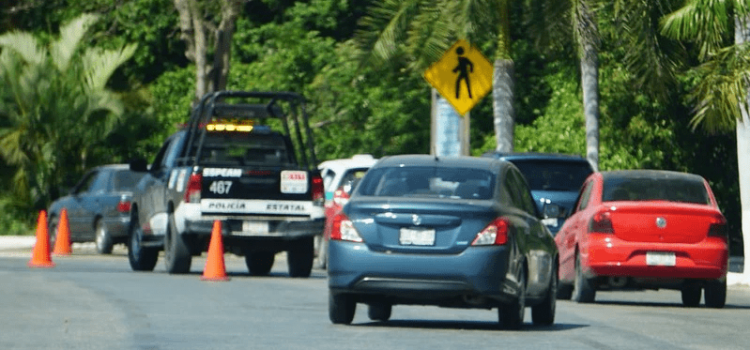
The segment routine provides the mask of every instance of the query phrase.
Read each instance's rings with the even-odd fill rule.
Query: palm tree
[[[742,0],[690,0],[683,7],[664,17],[662,24],[664,34],[675,39],[694,42],[700,51],[698,57],[702,64],[695,70],[700,78],[691,93],[695,106],[695,114],[691,122],[693,128],[701,126],[710,131],[735,129],[737,137],[737,148],[742,229],[745,257],[743,274],[750,274],[750,258],[746,258],[750,250],[750,183],[750,97],[748,87],[750,75],[750,4]],[[727,45],[725,40],[734,31],[734,44]]]
[[[599,33],[596,15],[596,0],[543,1],[533,0],[527,2],[529,29],[539,47],[544,48],[560,43],[568,44],[572,40],[576,46],[579,63],[586,134],[586,157],[595,169],[598,170],[599,158],[599,85],[598,81],[599,71],[598,51],[599,47]]]
[[[0,35],[0,114],[0,154],[14,170],[15,194],[29,204],[29,209],[44,208],[62,183],[63,174],[70,171],[79,172],[88,166],[86,162],[88,150],[106,137],[110,133],[122,112],[122,105],[116,95],[106,87],[107,82],[117,68],[132,56],[136,47],[129,45],[113,50],[84,47],[83,38],[87,31],[97,20],[99,16],[84,14],[65,24],[60,29],[60,35],[45,46],[29,32],[14,31]]]
[[[496,151],[507,152],[513,151],[515,112],[513,104],[514,96],[514,63],[511,56],[510,15],[508,0],[479,1],[475,0],[446,0],[440,1],[418,0],[402,1],[390,0],[378,3],[363,22],[368,30],[359,34],[364,46],[374,48],[374,53],[384,60],[390,59],[399,48],[398,43],[406,42],[406,54],[412,58],[414,68],[422,69],[435,61],[456,38],[463,38],[473,42],[489,40],[495,43],[493,79],[493,111],[496,139]],[[560,26],[561,21],[573,31],[573,36],[578,44],[583,92],[584,115],[586,123],[587,158],[594,168],[598,170],[599,146],[599,125],[598,59],[597,54],[599,37],[593,0],[570,0],[569,2],[551,1],[537,1],[527,4],[533,11],[544,15],[544,25]]]
[[[375,54],[367,58],[374,58],[380,63],[387,63],[397,58],[406,57],[409,61],[409,68],[421,72],[434,62],[458,39],[466,39],[470,42],[495,42],[493,78],[493,110],[497,150],[506,152],[513,151],[513,133],[515,116],[513,86],[514,65],[510,52],[511,45],[508,0],[490,0],[486,1],[470,0],[385,0],[376,3],[362,21],[363,30],[357,33],[357,38],[366,51]]]

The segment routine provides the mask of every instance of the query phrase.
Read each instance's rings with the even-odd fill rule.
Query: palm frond
[[[571,40],[570,36],[572,19],[571,17],[572,9],[571,11],[572,2],[568,1],[552,0],[548,1],[528,0],[526,6],[529,10],[524,13],[524,19],[523,23],[534,43],[540,49],[545,50],[570,44]]]
[[[60,29],[60,36],[58,40],[53,41],[50,45],[50,50],[53,64],[61,71],[65,71],[68,67],[73,56],[78,48],[81,41],[84,36],[88,31],[90,27],[98,21],[99,16],[94,14],[83,14],[63,25]]]
[[[750,43],[739,45],[734,45],[720,50],[714,58],[698,67],[695,71],[698,83],[690,95],[696,106],[695,114],[690,124],[694,130],[700,125],[709,132],[726,131],[734,128],[742,110],[750,111],[750,101],[748,101],[748,84],[750,80]]]
[[[658,98],[665,100],[676,83],[676,73],[687,61],[687,53],[683,45],[678,41],[669,39],[660,34],[659,20],[673,11],[672,4],[674,0],[643,0],[639,1],[619,0],[614,3],[615,23],[618,29],[618,35],[624,46],[630,48],[625,54],[625,63],[629,71],[633,73],[636,86],[640,89],[646,90]]]
[[[107,82],[116,69],[120,67],[125,62],[131,58],[138,46],[134,44],[122,47],[117,50],[109,50],[91,49],[86,51],[83,56],[82,61],[83,68],[86,73],[86,78],[87,86],[91,89],[96,90],[105,88]]]
[[[370,14],[360,19],[360,25],[361,29],[356,32],[357,41],[365,55],[364,60],[385,61],[389,61],[397,52],[397,47],[398,43],[402,42],[408,29],[409,23],[425,0],[409,0],[405,1],[393,0],[386,0],[381,2],[377,2],[372,6],[368,12]]]
[[[723,47],[723,35],[734,25],[729,16],[730,0],[690,0],[686,5],[674,12],[664,17],[661,22],[662,34],[673,39],[696,42],[700,46],[699,59],[705,60]]]
[[[406,49],[412,61],[411,68],[417,70],[423,70],[439,59],[444,52],[451,46],[456,38],[456,29],[451,24],[456,22],[446,21],[446,11],[450,12],[450,9],[436,3],[435,5],[422,7],[413,20],[407,33],[406,45]]]
[[[0,36],[0,47],[2,47],[3,51],[10,50],[17,54],[26,62],[37,65],[41,64],[47,59],[47,51],[31,33],[25,32],[14,31]]]

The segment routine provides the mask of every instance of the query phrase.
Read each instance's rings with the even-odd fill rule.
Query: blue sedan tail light
[[[339,213],[334,217],[330,237],[331,240],[335,240],[357,242],[363,242],[362,238],[354,227],[352,221],[343,213]]]
[[[492,245],[503,245],[507,243],[508,237],[508,231],[509,223],[507,218],[500,217],[496,219],[484,228],[482,231],[478,233],[472,244],[473,246]]]

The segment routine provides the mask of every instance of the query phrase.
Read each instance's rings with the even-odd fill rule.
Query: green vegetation
[[[579,48],[574,44],[571,20],[546,28],[555,35],[540,41],[536,2],[464,1],[460,4],[509,4],[508,15],[494,13],[480,19],[510,18],[504,25],[485,30],[483,23],[459,16],[459,26],[449,28],[429,25],[433,13],[421,12],[419,32],[400,27],[397,35],[411,35],[409,40],[377,36],[376,28],[389,20],[380,13],[367,12],[370,4],[385,4],[388,11],[421,1],[287,0],[258,0],[245,3],[236,24],[227,88],[237,90],[287,90],[300,92],[308,98],[319,158],[326,160],[367,152],[377,157],[402,153],[429,153],[430,88],[421,75],[437,48],[448,48],[458,37],[471,39],[492,61],[512,57],[513,71],[514,150],[519,151],[560,152],[587,155]],[[75,182],[88,167],[106,163],[124,162],[135,156],[151,159],[164,138],[185,122],[195,93],[196,66],[187,60],[173,0],[88,0],[25,2],[11,0],[0,4],[0,180],[0,235],[30,232],[37,214]],[[718,71],[732,70],[729,52],[719,61],[707,61],[706,46],[669,38],[660,34],[659,20],[682,5],[682,1],[617,0],[594,7],[598,28],[599,169],[603,170],[637,168],[669,169],[699,173],[709,180],[734,233],[740,232],[736,135],[719,127],[710,134],[694,127],[693,112],[708,79],[721,79],[707,62],[715,62]],[[475,156],[497,147],[491,93],[471,111],[471,151]],[[381,60],[362,60],[374,57],[371,45],[379,40],[387,46],[377,48]],[[732,31],[719,33],[719,43],[732,42]],[[84,30],[64,33],[75,22]],[[85,65],[98,56],[100,65]]]

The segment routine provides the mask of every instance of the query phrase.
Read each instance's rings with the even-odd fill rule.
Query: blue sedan
[[[512,163],[499,159],[468,157],[439,157],[424,155],[401,155],[383,158],[369,170],[352,194],[349,202],[334,219],[329,245],[329,317],[333,324],[350,324],[353,320],[357,302],[367,304],[369,319],[379,321],[389,321],[393,305],[430,305],[443,307],[497,309],[500,325],[508,330],[522,327],[526,306],[532,307],[532,323],[546,325],[554,323],[557,282],[557,250],[553,237],[542,221],[543,217],[535,205],[524,177]],[[544,208],[551,214],[558,208]]]

